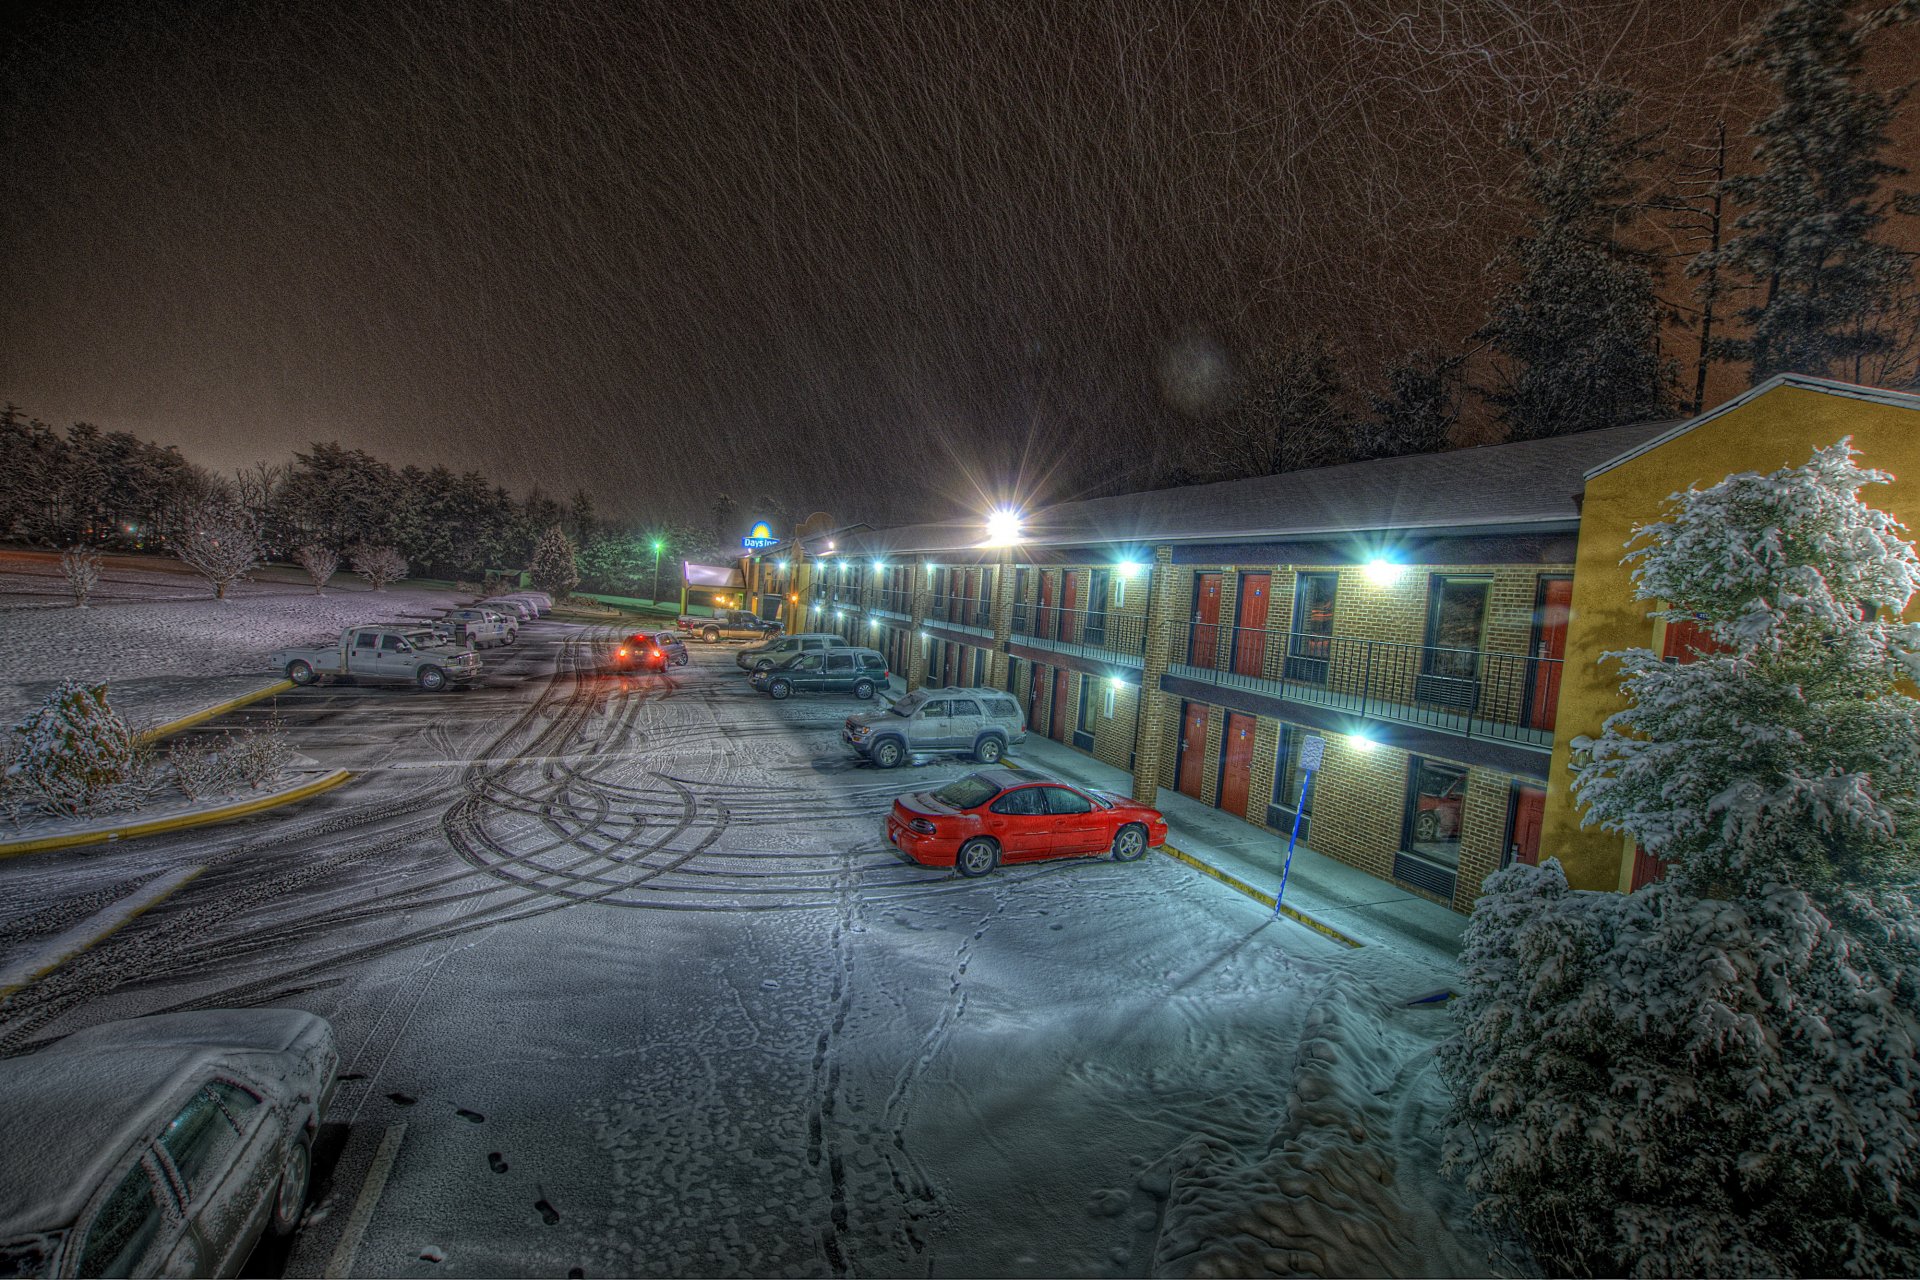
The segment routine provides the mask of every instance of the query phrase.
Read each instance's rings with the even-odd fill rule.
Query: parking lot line
[[[135,892],[110,904],[53,938],[41,947],[0,969],[0,999],[5,999],[50,972],[69,959],[106,938],[137,916],[165,899],[200,874],[205,867],[197,865],[168,872],[148,882]]]
[[[322,1273],[326,1280],[336,1280],[351,1275],[358,1248],[379,1201],[407,1128],[406,1122],[396,1122],[385,1131],[338,1242]]]

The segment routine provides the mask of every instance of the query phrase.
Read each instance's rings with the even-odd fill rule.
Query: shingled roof
[[[1515,532],[1574,528],[1578,520],[1577,498],[1586,472],[1675,428],[1675,422],[1661,420],[1538,440],[1352,463],[1264,477],[1150,491],[1056,505],[1028,515],[1021,542],[1036,546],[1195,543],[1327,538],[1358,531],[1450,531]],[[875,530],[842,540],[842,554],[875,555],[976,550],[982,546],[983,528],[979,522],[945,522]]]

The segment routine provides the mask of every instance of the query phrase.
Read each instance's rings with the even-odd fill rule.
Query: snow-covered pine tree
[[[12,728],[13,745],[8,772],[8,783],[67,813],[84,813],[114,786],[127,778],[135,763],[136,743],[132,731],[109,704],[106,685],[89,686],[70,678],[57,687],[40,707]]]
[[[1875,238],[1899,200],[1883,190],[1884,180],[1906,171],[1883,158],[1899,95],[1882,93],[1862,83],[1867,36],[1880,24],[1850,18],[1851,0],[1787,0],[1724,58],[1729,65],[1759,67],[1777,86],[1778,106],[1750,130],[1759,171],[1727,177],[1722,188],[1742,210],[1734,220],[1735,234],[1718,249],[1694,260],[1693,272],[1716,266],[1745,280],[1757,299],[1739,312],[1749,333],[1716,344],[1724,357],[1749,361],[1754,384],[1781,371],[1859,379],[1863,362],[1895,344],[1884,322],[1905,314],[1898,301],[1913,279],[1907,255]]]
[[[1670,863],[1668,878],[1630,894],[1570,891],[1557,861],[1492,876],[1467,931],[1457,1036],[1441,1052],[1456,1098],[1456,1152],[1488,1220],[1520,1233],[1547,1274],[1914,1274],[1920,1270],[1920,1070],[1920,904],[1914,896],[1920,707],[1900,685],[1916,671],[1920,630],[1896,619],[1920,584],[1920,565],[1892,519],[1860,502],[1858,490],[1887,477],[1855,466],[1845,442],[1771,475],[1738,474],[1707,490],[1679,494],[1633,553],[1638,595],[1704,627],[1721,649],[1675,667],[1640,649],[1621,656],[1630,708],[1608,719],[1599,740],[1576,740],[1576,786],[1589,822],[1640,841]]]
[[[536,588],[562,600],[572,593],[580,580],[573,543],[557,523],[549,525],[541,535],[535,547],[531,567],[532,580]]]
[[[1370,397],[1371,415],[1353,423],[1351,457],[1355,460],[1438,452],[1451,447],[1450,433],[1460,417],[1461,358],[1417,349],[1387,370],[1385,393]]]
[[[1557,114],[1552,138],[1535,141],[1516,131],[1508,139],[1524,160],[1524,191],[1534,208],[1511,256],[1519,277],[1496,294],[1492,315],[1482,332],[1504,359],[1497,383],[1486,393],[1515,440],[1536,439],[1652,418],[1662,411],[1673,370],[1658,355],[1659,308],[1655,295],[1652,256],[1621,241],[1618,231],[1635,209],[1629,186],[1630,171],[1646,156],[1645,139],[1624,133],[1621,117],[1629,99],[1624,90],[1603,87],[1585,91]]]

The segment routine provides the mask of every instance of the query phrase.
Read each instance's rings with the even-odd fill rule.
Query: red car
[[[1077,788],[1031,772],[1006,767],[974,773],[937,790],[897,798],[887,821],[887,838],[904,858],[924,866],[953,867],[964,877],[989,874],[1001,861],[1020,862],[1056,857],[1110,854],[1118,861],[1132,861],[1165,841],[1168,827],[1159,811],[1114,794]]]

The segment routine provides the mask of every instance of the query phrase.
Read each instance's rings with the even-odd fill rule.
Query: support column
[[[911,566],[911,620],[909,638],[909,659],[906,679],[909,692],[926,684],[928,659],[921,631],[931,607],[931,575],[926,572],[924,565],[917,556]]]
[[[987,682],[991,688],[1005,689],[1011,660],[1008,651],[1010,641],[1014,598],[1014,570],[1013,547],[1001,548],[994,570],[994,582],[989,621],[995,637],[990,654]]]
[[[1137,707],[1132,798],[1140,803],[1155,804],[1159,787],[1160,765],[1165,747],[1166,697],[1159,682],[1171,663],[1172,620],[1183,610],[1169,547],[1155,548],[1148,589],[1142,681]]]

